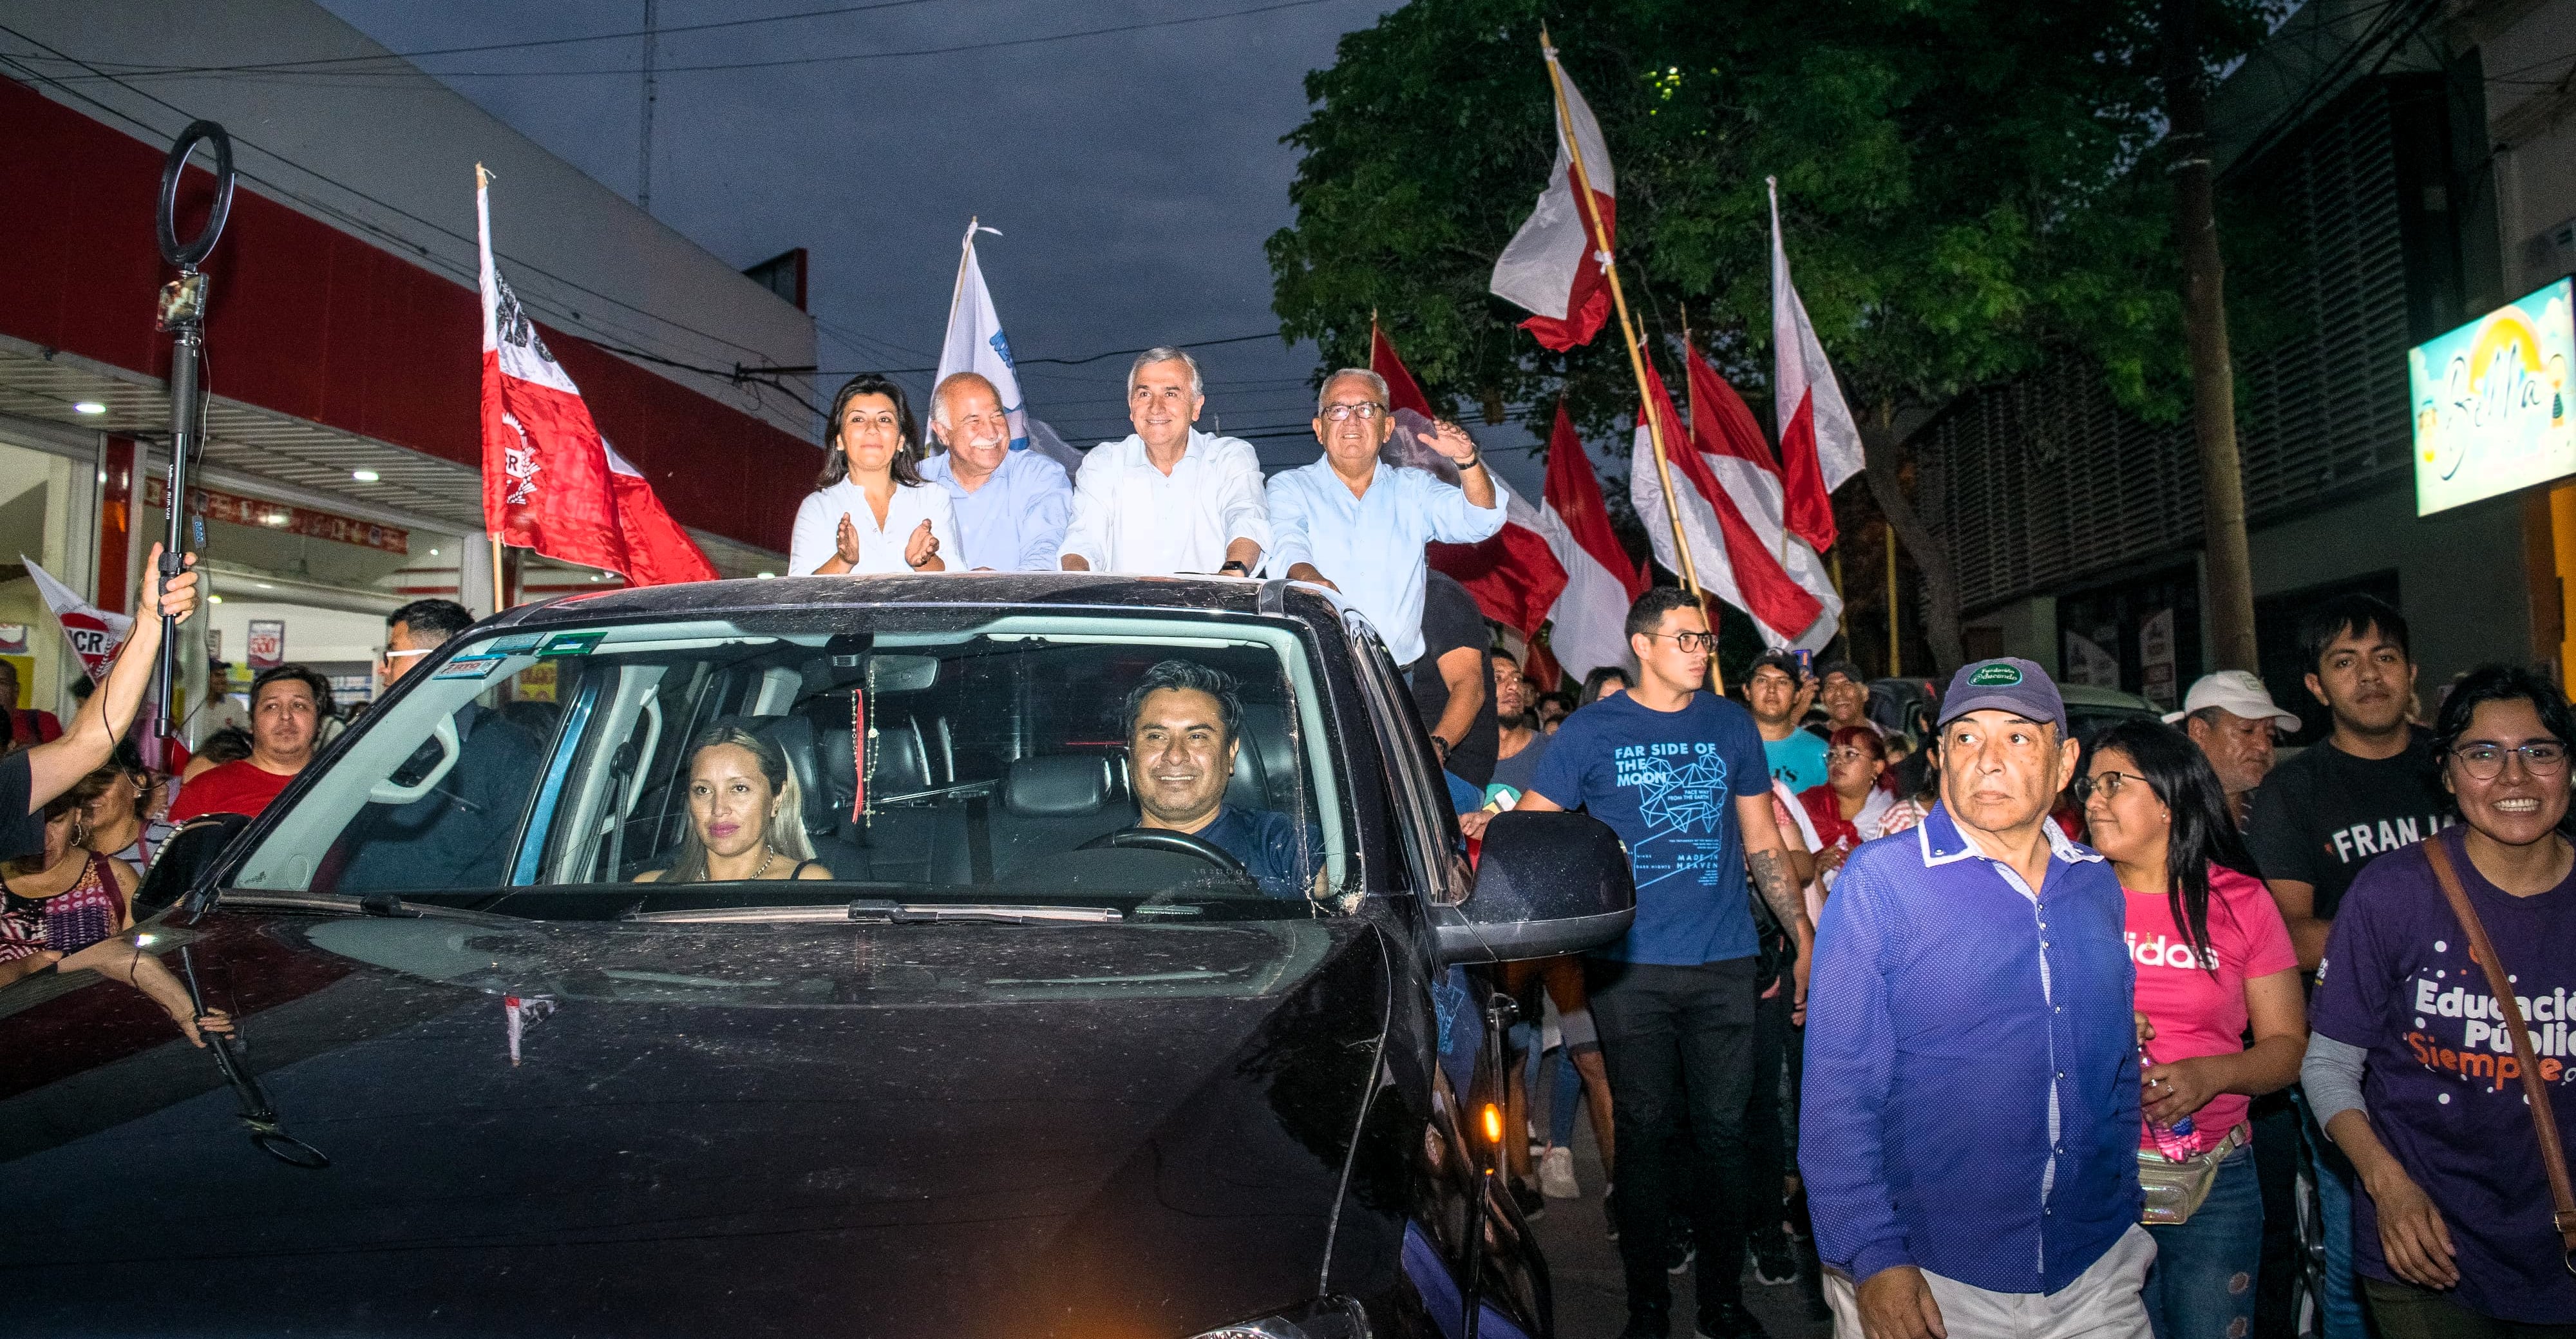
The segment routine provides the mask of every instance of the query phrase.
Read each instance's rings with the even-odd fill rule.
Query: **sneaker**
[[[1511,1182],[1510,1193],[1524,1220],[1535,1220],[1546,1213],[1546,1199],[1539,1189],[1524,1181],[1516,1178]]]
[[[1759,1320],[1738,1302],[1722,1302],[1701,1308],[1694,1327],[1694,1339],[1770,1339]]]
[[[1574,1173],[1571,1148],[1555,1147],[1547,1150],[1541,1159],[1539,1180],[1543,1193],[1550,1198],[1573,1199],[1581,1198],[1581,1190]]]
[[[1798,1262],[1792,1245],[1783,1232],[1756,1232],[1748,1244],[1753,1260],[1753,1275],[1758,1283],[1767,1286],[1778,1286],[1795,1282],[1799,1276]]]
[[[1615,1186],[1605,1186],[1603,1198],[1603,1207],[1606,1223],[1606,1239],[1615,1244],[1620,1239],[1620,1230],[1615,1198]]]
[[[1697,1254],[1696,1244],[1686,1232],[1674,1236],[1668,1251],[1666,1268],[1669,1275],[1680,1276],[1689,1270]]]

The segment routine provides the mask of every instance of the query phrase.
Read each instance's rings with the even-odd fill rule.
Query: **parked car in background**
[[[0,988],[0,1260],[15,1334],[1122,1336],[1287,1339],[1456,1334],[1472,1308],[1486,1336],[1551,1334],[1549,1274],[1511,1197],[1493,1190],[1501,1026],[1483,966],[1586,949],[1625,932],[1634,895],[1616,837],[1580,814],[1499,814],[1472,869],[1409,693],[1374,630],[1322,593],[1285,584],[1052,574],[745,581],[614,591],[510,611],[463,634],[367,713],[258,818],[200,829],[174,843],[147,889],[172,904],[126,935],[238,1028],[201,1051],[134,991],[84,972]],[[1130,693],[1153,666],[1175,659],[1228,676],[1231,745],[1130,756]],[[1214,838],[1141,825],[1136,789],[1212,778],[1262,838],[1251,857]],[[790,850],[744,882],[676,881],[746,821]],[[755,763],[728,775],[692,763],[699,753]]]

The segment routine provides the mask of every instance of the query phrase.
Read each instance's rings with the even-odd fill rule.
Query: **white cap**
[[[2181,710],[2165,714],[2163,719],[2167,724],[2179,723],[2194,712],[2214,707],[2247,719],[2269,718],[2276,727],[2289,731],[2299,730],[2303,724],[2299,716],[2278,707],[2260,678],[2251,672],[2240,670],[2222,670],[2203,676],[2191,686]]]

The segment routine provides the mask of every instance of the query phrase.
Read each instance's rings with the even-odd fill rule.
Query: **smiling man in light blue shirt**
[[[1011,450],[1008,417],[991,382],[976,372],[958,372],[942,381],[932,397],[932,430],[948,451],[923,461],[918,471],[925,482],[948,493],[957,531],[960,567],[970,570],[1018,571],[1055,570],[1070,511],[1073,491],[1064,467],[1033,450]]]
[[[1427,542],[1477,543],[1498,533],[1505,521],[1508,492],[1483,464],[1474,441],[1456,424],[1440,423],[1432,447],[1459,467],[1461,483],[1454,487],[1422,469],[1387,465],[1379,457],[1393,426],[1384,379],[1365,369],[1343,369],[1326,378],[1313,427],[1326,452],[1323,459],[1272,478],[1267,489],[1273,544],[1268,571],[1331,587],[1371,619],[1397,663],[1409,666],[1424,653],[1421,625]]]

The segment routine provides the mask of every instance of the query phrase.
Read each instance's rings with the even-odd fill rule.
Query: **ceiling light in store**
[[[255,583],[258,589],[265,590],[274,590],[275,588],[271,583]]]
[[[352,479],[358,482],[365,483],[377,482],[380,476],[376,471],[369,469],[356,469],[351,472]]]
[[[224,603],[224,597],[220,595],[209,595],[209,603],[219,605]]]
[[[428,551],[429,555],[433,557],[439,556],[439,549],[433,548]]]
[[[75,402],[72,406],[74,412],[87,416],[104,415],[107,411],[107,406],[100,402],[88,400]]]
[[[775,573],[770,571],[761,571],[755,574],[757,579],[775,579]]]

